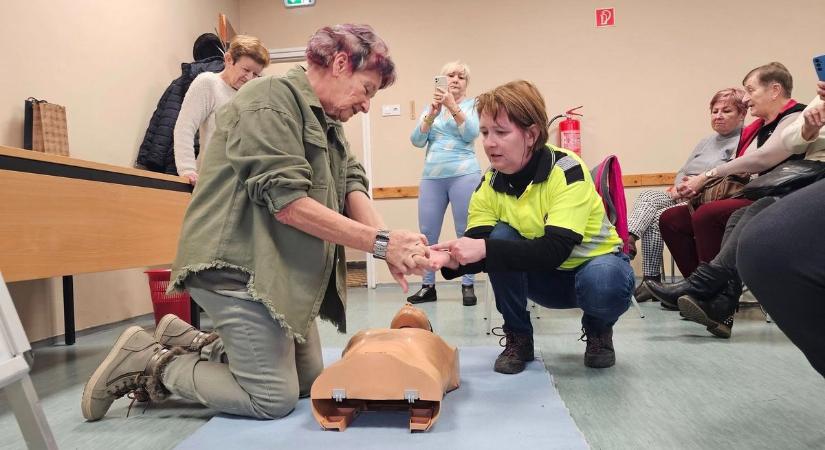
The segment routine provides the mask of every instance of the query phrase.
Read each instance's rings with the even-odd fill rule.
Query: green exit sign
[[[285,7],[289,8],[294,7],[313,6],[315,4],[315,0],[284,0],[284,3]]]

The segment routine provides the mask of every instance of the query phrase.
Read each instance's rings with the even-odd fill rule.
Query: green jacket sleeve
[[[238,111],[235,123],[228,129],[226,149],[227,157],[239,180],[245,186],[248,197],[256,204],[267,207],[273,215],[293,201],[306,196],[311,184],[311,167],[305,156],[301,124],[288,113],[266,107]]]

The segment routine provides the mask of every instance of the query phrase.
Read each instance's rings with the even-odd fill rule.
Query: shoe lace
[[[126,394],[127,398],[132,399],[127,409],[126,417],[128,418],[132,408],[135,402],[145,403],[145,406],[141,414],[143,414],[148,410],[151,405],[151,399],[147,391],[143,388],[138,388]]]
[[[590,335],[587,334],[586,330],[583,328],[581,329],[582,334],[578,340],[587,343],[587,348],[593,351],[598,351],[602,349],[603,345],[603,341],[600,335],[594,333]]]
[[[126,416],[128,417],[132,407],[135,402],[147,402],[147,407],[148,409],[149,395],[144,386],[146,382],[146,377],[142,375],[135,377],[129,377],[122,379],[119,383],[114,385],[114,389],[109,392],[116,398],[119,398],[125,396],[132,400],[129,405]]]
[[[504,348],[503,355],[509,355],[517,356],[519,353],[519,349],[522,343],[522,338],[517,334],[505,329],[502,327],[494,327],[490,332],[495,336],[500,337],[499,345]]]
[[[505,341],[506,341],[508,332],[502,328],[504,327],[493,327],[491,330],[491,334],[497,337],[500,337],[499,344],[502,347],[506,347]]]

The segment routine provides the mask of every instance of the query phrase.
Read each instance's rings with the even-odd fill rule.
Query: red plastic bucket
[[[164,315],[169,314],[174,314],[186,322],[191,323],[190,297],[188,292],[167,294],[166,291],[170,281],[171,270],[167,269],[151,270],[144,271],[148,276],[156,326]]]

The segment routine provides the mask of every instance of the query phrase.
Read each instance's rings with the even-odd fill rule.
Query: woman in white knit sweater
[[[205,72],[197,76],[190,86],[183,101],[174,131],[174,155],[178,174],[188,178],[191,184],[195,185],[197,181],[198,164],[194,150],[195,133],[199,131],[199,140],[201,153],[205,150],[215,129],[215,113],[220,107],[229,102],[240,87],[250,80],[259,77],[263,69],[269,65],[269,52],[258,39],[251,36],[238,35],[233,38],[225,55],[225,69],[219,73]]]

